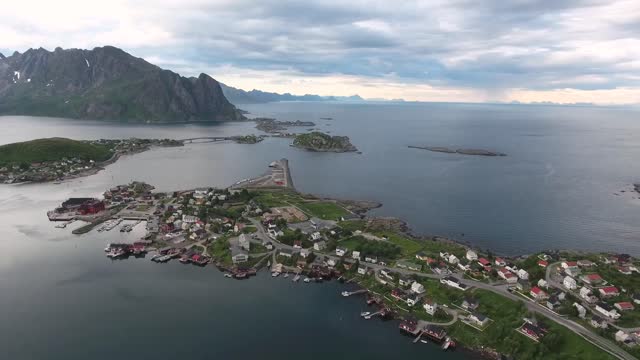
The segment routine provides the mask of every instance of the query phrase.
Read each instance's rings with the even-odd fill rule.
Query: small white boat
[[[285,273],[283,277],[286,278],[288,278],[289,274],[287,273]]]
[[[272,277],[276,277],[280,275],[280,273],[276,271],[277,272],[273,272],[272,275]]]
[[[420,342],[423,343],[427,344],[429,342],[427,340],[423,339],[421,339]]]
[[[224,276],[228,278],[232,278],[232,275],[229,273],[225,273]]]
[[[307,277],[303,280],[305,283],[310,283],[311,279]]]
[[[360,316],[363,317],[369,316],[371,313],[369,312],[361,312]]]
[[[368,320],[372,318],[372,316],[370,315],[366,315],[368,316],[364,316],[364,319]]]
[[[341,294],[343,295],[341,296],[347,297],[351,294],[347,291],[343,291]]]
[[[295,275],[292,280],[294,282],[295,282],[299,281],[300,277],[300,275]]]

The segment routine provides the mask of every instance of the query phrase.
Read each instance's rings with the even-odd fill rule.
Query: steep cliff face
[[[22,54],[17,53],[5,58],[0,56],[0,114],[55,116],[75,118],[154,122],[219,121],[243,119],[242,115],[224,96],[218,82],[204,73],[197,78],[186,78],[137,58],[115,47],[106,46],[89,50],[55,48],[53,52],[42,49],[31,49]]]

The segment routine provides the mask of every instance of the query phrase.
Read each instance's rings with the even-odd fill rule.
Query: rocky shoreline
[[[492,157],[499,156],[507,156],[506,154],[483,149],[467,149],[459,148],[459,149],[444,147],[418,146],[409,145],[408,148],[425,150],[435,152],[454,154],[468,155],[477,156],[488,156]]]

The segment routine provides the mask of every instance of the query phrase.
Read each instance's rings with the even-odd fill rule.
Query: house
[[[565,276],[565,277],[563,280],[563,285],[565,288],[569,290],[573,290],[577,289],[577,284],[576,280],[569,276]]]
[[[576,276],[580,275],[581,271],[578,267],[571,267],[564,269],[564,273],[569,276],[574,277],[578,277]]]
[[[424,287],[421,283],[415,282],[414,281],[411,285],[411,291],[417,294],[421,294],[425,292],[425,288]]]
[[[414,271],[420,271],[422,266],[408,261],[403,260],[399,260],[396,264],[397,267],[407,269]]]
[[[402,286],[408,286],[412,284],[415,281],[405,276],[400,276],[399,279],[399,284]]]
[[[315,232],[310,235],[310,237],[311,241],[315,242],[320,240],[322,237],[321,233],[319,232]]]
[[[365,256],[365,261],[370,263],[377,264],[378,262],[378,258],[375,256]]]
[[[536,286],[535,286],[530,290],[530,294],[534,299],[539,301],[548,298],[548,296],[546,292]]]
[[[392,272],[388,269],[381,269],[380,272],[380,274],[390,280],[394,280],[393,272]]]
[[[268,250],[273,250],[273,243],[269,241],[264,244],[264,245],[267,249]]]
[[[460,306],[464,309],[468,311],[473,311],[477,309],[479,305],[478,301],[472,298],[465,298]]]
[[[559,299],[555,296],[551,296],[547,299],[546,306],[551,310],[553,310],[561,305],[561,303]]]
[[[479,313],[475,312],[473,312],[469,317],[468,319],[473,323],[481,327],[483,327],[488,324],[489,320],[487,317]]]
[[[284,249],[280,249],[278,255],[287,257],[291,258],[293,254],[293,251],[290,249],[286,249],[282,248]]]
[[[306,258],[312,254],[311,250],[307,249],[303,249],[300,251],[300,255],[302,258]]]
[[[360,260],[361,256],[360,257],[360,252],[358,251],[353,251],[352,254],[352,258],[356,260]]]
[[[236,247],[232,247],[231,249],[232,257],[232,262],[235,264],[243,263],[248,261],[249,259],[248,253],[244,250],[240,248]]]
[[[539,267],[546,268],[548,265],[548,261],[544,260],[539,260],[537,263]]]
[[[584,319],[586,315],[586,311],[587,311],[585,307],[575,302],[571,305],[574,307],[575,307],[578,312],[578,316],[583,319]]]
[[[345,255],[347,253],[348,249],[340,247],[337,247],[335,251],[336,256],[340,256],[341,257]]]
[[[528,280],[518,279],[517,283],[516,284],[516,288],[521,291],[524,291],[529,288],[530,284],[529,284]]]
[[[591,294],[591,290],[590,289],[583,286],[583,287],[580,288],[579,293],[580,297],[584,299],[588,299],[589,298]]]
[[[538,341],[543,337],[545,333],[544,330],[539,327],[528,322],[525,322],[520,329],[521,333],[525,334],[528,337],[536,341]]]
[[[595,266],[595,262],[594,264],[592,261],[584,259],[585,260],[578,260],[577,262],[577,266],[582,267],[590,267]]]
[[[580,278],[584,283],[594,286],[592,285],[597,285],[603,282],[603,281],[602,277],[598,274],[588,274],[580,277]]]
[[[619,272],[625,275],[631,275],[632,273],[630,267],[626,266],[618,266],[617,269]]]
[[[236,223],[234,226],[234,232],[236,233],[240,233],[245,228],[245,224],[240,223]]]
[[[595,307],[595,310],[608,318],[616,320],[620,317],[620,314],[618,314],[616,309],[607,304],[603,302],[599,302]]]
[[[632,303],[630,302],[617,302],[619,303],[615,303],[614,306],[615,308],[621,311],[627,311],[634,310],[634,307]]]
[[[415,255],[416,259],[423,261],[428,261],[429,257],[426,253],[422,252],[420,252]]]
[[[295,240],[293,243],[293,248],[296,249],[301,249],[302,247],[302,241],[300,240]]]
[[[615,333],[615,340],[618,342],[624,343],[628,342],[630,338],[629,334],[621,330],[620,330]]]
[[[420,299],[420,298],[418,295],[414,294],[412,295],[408,295],[406,299],[406,302],[408,306],[413,306],[419,303]]]
[[[481,266],[486,267],[491,265],[491,262],[488,260],[484,258],[480,258],[479,257],[478,262]]]
[[[527,271],[523,269],[519,269],[517,272],[518,279],[519,278],[524,280],[528,280],[529,276],[528,272]]]
[[[455,255],[451,254],[446,259],[449,263],[454,265],[460,262],[459,261],[459,260]]]
[[[466,255],[467,260],[471,261],[475,261],[478,260],[478,256],[476,252],[472,250],[467,250]]]
[[[433,316],[437,310],[438,304],[433,301],[429,299],[424,301],[423,307],[428,314]]]
[[[537,286],[541,288],[548,288],[548,284],[546,280],[542,279],[541,279],[537,282]]]
[[[463,284],[460,283],[459,280],[451,276],[448,276],[439,280],[441,283],[446,285],[460,290],[465,291],[467,290],[467,286]]]
[[[250,251],[250,242],[248,236],[245,234],[241,234],[238,239],[239,246],[243,249],[247,251]]]
[[[517,277],[511,272],[505,268],[504,267],[498,270],[498,276],[503,279],[507,281],[508,283],[515,284],[517,281]]]
[[[618,289],[614,286],[606,286],[608,287],[599,288],[598,290],[600,294],[601,297],[610,297],[617,296],[620,294],[619,293]]]
[[[326,242],[322,240],[315,243],[314,244],[314,250],[319,251],[321,251],[325,249],[326,247]]]
[[[506,261],[503,259],[499,257],[496,257],[494,260],[495,265],[500,266],[504,266],[506,265]]]
[[[366,275],[368,271],[368,268],[363,266],[359,266],[357,270],[357,273],[361,275]]]
[[[604,319],[596,315],[593,315],[590,321],[591,326],[592,326],[595,328],[599,328],[604,329],[608,328],[608,322]]]
[[[573,261],[564,261],[561,263],[561,267],[564,269],[575,267],[578,267],[577,262]]]

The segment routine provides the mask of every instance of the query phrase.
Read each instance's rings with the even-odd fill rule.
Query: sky
[[[421,101],[483,102],[536,102],[618,104],[640,104],[640,0],[561,0],[545,1],[523,0],[435,0],[431,1],[291,0],[111,0],[107,1],[75,0],[21,0],[3,2],[0,18],[0,51],[6,55],[31,48],[91,48],[111,44],[155,64],[187,76],[196,76],[203,72],[229,85],[247,90],[255,89],[284,93],[346,96],[358,94],[364,97]]]

